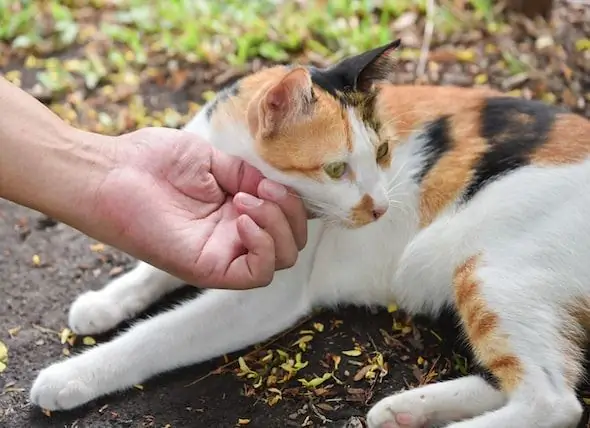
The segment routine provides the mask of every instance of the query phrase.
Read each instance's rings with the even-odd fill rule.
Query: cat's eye
[[[388,154],[389,150],[389,144],[386,142],[385,142],[378,147],[376,156],[377,160],[381,160],[383,158]]]
[[[328,176],[329,176],[334,179],[338,179],[342,177],[346,171],[348,165],[344,162],[334,162],[328,164],[324,166],[324,170]]]

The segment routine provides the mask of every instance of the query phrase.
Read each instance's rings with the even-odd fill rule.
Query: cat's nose
[[[378,220],[380,218],[386,213],[387,209],[387,207],[375,207],[372,211],[372,213],[374,220]]]

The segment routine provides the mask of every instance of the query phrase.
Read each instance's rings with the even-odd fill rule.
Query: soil
[[[247,383],[230,371],[217,373],[216,369],[225,365],[225,360],[221,358],[164,374],[148,381],[142,387],[101,398],[74,411],[46,413],[28,404],[28,389],[39,370],[64,356],[63,348],[75,353],[86,347],[78,339],[73,347],[61,344],[59,333],[66,325],[68,305],[83,290],[99,288],[115,274],[130,268],[134,264],[129,257],[109,247],[96,251],[96,243],[80,233],[41,214],[0,200],[0,272],[2,296],[0,315],[0,338],[9,348],[8,366],[0,379],[0,426],[9,428],[162,427],[176,428],[207,427],[235,427],[239,419],[250,419],[246,427],[266,428],[299,427],[362,427],[364,414],[371,404],[385,395],[420,383],[454,377],[464,370],[477,371],[476,367],[460,367],[456,362],[459,354],[469,358],[451,314],[446,314],[439,320],[413,319],[413,332],[396,339],[382,332],[392,332],[392,321],[409,324],[403,313],[353,308],[318,313],[273,343],[273,347],[290,349],[302,330],[312,330],[315,322],[327,326],[311,343],[304,355],[309,364],[305,373],[325,373],[325,357],[352,348],[354,343],[383,353],[390,371],[378,382],[355,381],[351,378],[359,368],[343,358],[341,377],[344,383],[323,396],[302,393],[292,380],[293,393],[272,406],[263,402]],[[199,293],[195,288],[187,287],[147,310],[146,316],[167,308],[172,303]],[[251,349],[228,356],[230,360],[248,353]],[[32,261],[35,254],[40,257],[40,265],[35,267]],[[588,409],[580,427],[588,425]],[[95,338],[99,341],[108,340],[113,334]],[[587,396],[585,386],[580,394]]]

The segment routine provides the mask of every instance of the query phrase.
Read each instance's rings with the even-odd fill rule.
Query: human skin
[[[192,133],[168,128],[146,128],[118,136],[108,136],[79,130],[67,124],[31,96],[0,77],[0,197],[44,213],[86,234],[199,287],[244,289],[265,286],[271,282],[275,271],[292,266],[307,240],[307,213],[300,199],[284,187],[263,177],[256,169],[238,159],[220,152]]]

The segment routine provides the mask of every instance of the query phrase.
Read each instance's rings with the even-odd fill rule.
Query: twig
[[[427,5],[427,14],[426,21],[422,46],[418,65],[416,70],[416,74],[418,78],[422,77],[425,73],[426,65],[429,54],[434,28],[434,15],[436,7],[434,0],[428,0]]]
[[[310,317],[305,318],[291,328],[276,336],[271,340],[266,343],[262,346],[251,351],[242,356],[246,358],[261,350],[266,348],[302,326],[304,324],[313,318],[313,316],[308,316]],[[202,376],[189,384],[185,385],[186,388],[200,382],[213,375],[219,373],[224,369],[229,367],[234,364],[238,362],[239,358],[237,358],[212,370],[207,374]]]

